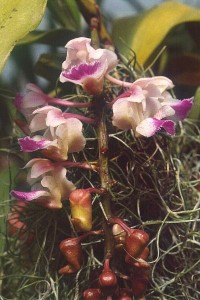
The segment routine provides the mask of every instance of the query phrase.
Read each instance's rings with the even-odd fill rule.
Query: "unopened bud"
[[[70,193],[69,199],[70,203],[71,212],[72,222],[75,227],[76,231],[82,231],[87,232],[85,231],[90,231],[92,227],[92,197],[89,191],[88,191],[84,189],[76,189]]]
[[[110,260],[106,259],[104,264],[104,268],[102,272],[99,277],[99,285],[102,292],[104,296],[112,296],[114,293],[117,287],[117,278],[113,271],[110,269],[109,265],[109,261]]]
[[[59,247],[61,251],[67,260],[68,263],[69,264],[64,267],[63,267],[59,270],[59,274],[67,274],[72,273],[77,271],[81,268],[82,262],[83,252],[82,254],[82,249],[80,241],[80,238],[76,237],[78,238],[71,238],[64,240],[60,243]]]
[[[101,300],[102,298],[102,294],[100,290],[101,289],[97,289],[91,288],[92,289],[88,289],[84,291],[83,296],[85,300]]]

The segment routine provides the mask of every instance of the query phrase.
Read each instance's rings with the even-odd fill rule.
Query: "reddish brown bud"
[[[122,228],[120,225],[116,224],[114,224],[112,230],[113,235],[115,239],[116,244],[118,245],[123,244],[125,243],[125,239],[127,234],[126,233]]]
[[[92,95],[96,95],[101,94],[101,93],[103,89],[103,81],[102,79],[98,79],[90,77],[91,78],[87,78],[84,82],[83,85],[84,90],[89,94]]]
[[[102,292],[104,296],[112,296],[115,291],[117,287],[117,279],[116,275],[112,271],[109,266],[109,259],[106,259],[104,263],[104,268],[102,272],[99,277],[99,285]]]
[[[149,277],[147,273],[145,272],[136,272],[134,275],[133,279],[132,277],[132,291],[134,296],[137,297],[141,296],[145,293],[148,283],[149,280],[148,279]]]
[[[82,231],[87,232],[85,231],[90,231],[92,227],[92,197],[90,193],[90,192],[84,189],[76,189],[70,193],[69,199],[70,203],[71,211],[72,222],[74,225],[77,231]]]
[[[18,235],[19,239],[28,243],[30,243],[33,241],[34,237],[34,233],[27,230],[27,225],[21,220],[20,219],[20,214],[24,212],[23,211],[27,205],[28,204],[23,201],[18,200],[18,204],[13,206],[11,209],[11,213],[9,213],[7,217],[8,227],[10,234],[14,235]]]
[[[147,245],[149,241],[149,235],[145,232],[142,230],[137,230],[137,229],[130,232],[132,233],[128,235],[125,241],[125,248],[127,252],[130,256],[134,258],[138,258],[143,252]]]
[[[137,258],[138,259],[136,259],[132,257],[128,254],[126,254],[125,258],[125,262],[132,265],[133,267],[140,268],[149,269],[150,267],[149,263],[145,261],[148,257],[149,253],[149,249],[146,247],[143,251]]]
[[[66,258],[68,262],[68,265],[64,267],[63,267],[58,271],[60,275],[61,274],[67,274],[72,273],[77,271],[81,268],[82,262],[82,257],[83,257],[81,244],[80,242],[80,238],[70,238],[65,240],[64,240],[60,243],[59,247],[61,251]]]
[[[122,288],[121,287],[120,292],[118,300],[132,300],[133,296],[132,290],[126,288]]]
[[[92,289],[88,289],[84,291],[83,296],[85,300],[101,300],[102,298],[102,294],[100,290],[100,289],[95,288],[97,289],[92,288],[94,289],[90,288]]]

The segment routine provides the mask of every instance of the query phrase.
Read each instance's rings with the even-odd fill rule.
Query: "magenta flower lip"
[[[90,77],[96,73],[101,66],[101,62],[97,61],[96,62],[88,63],[82,63],[76,66],[72,66],[72,68],[68,71],[63,71],[62,74],[65,78],[72,80],[82,80],[86,77]]]

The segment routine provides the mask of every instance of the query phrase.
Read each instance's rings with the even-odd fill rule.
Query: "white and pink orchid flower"
[[[27,178],[28,183],[31,185],[31,192],[24,192],[15,190],[11,191],[11,195],[16,198],[23,201],[29,201],[27,202],[33,201],[45,207],[52,209],[57,209],[62,208],[62,201],[66,200],[71,192],[75,189],[74,184],[68,180],[67,181],[66,174],[66,169],[61,166],[57,166],[53,164],[53,163],[46,159],[33,159],[24,167],[30,168]]]
[[[30,83],[29,82],[26,86],[26,91],[25,95],[17,94],[15,98],[15,105],[18,110],[19,111],[24,115],[28,122],[32,119],[32,114],[37,108],[49,105],[49,104],[62,106],[69,107],[79,107],[81,108],[88,107],[92,104],[90,103],[72,102],[65,99],[55,98],[48,95],[43,92],[39,87],[34,84]]]
[[[45,94],[43,92],[39,87],[34,84],[30,83],[29,82],[26,86],[26,92],[24,96],[20,95],[22,94],[17,94],[15,100],[15,105],[18,110],[24,115],[28,122],[31,118],[32,116],[32,112],[37,108],[41,106],[44,106],[48,104],[47,100],[48,98],[49,97]]]
[[[29,128],[31,132],[35,132],[45,130],[43,135],[36,135],[32,137],[27,136],[27,137],[18,139],[22,151],[27,152],[31,152],[39,150],[43,150],[43,154],[47,157],[51,159],[58,160],[66,160],[68,157],[68,153],[79,152],[83,150],[86,144],[86,140],[83,135],[82,131],[83,127],[81,121],[76,118],[72,117],[73,114],[64,113],[59,109],[52,106],[45,106],[34,111],[33,113],[34,117],[32,119],[30,123]]]
[[[62,67],[63,71],[61,72],[60,79],[61,82],[72,82],[81,85],[85,90],[91,94],[97,94],[101,93],[102,89],[103,77],[108,73],[116,66],[118,61],[115,53],[109,50],[105,49],[95,49],[90,45],[91,39],[83,37],[79,37],[81,38],[76,38],[68,42],[65,47],[67,48],[67,56],[65,61],[63,62]]]
[[[156,76],[158,77],[146,78],[142,78],[137,80],[131,85],[129,90],[117,98],[113,105],[113,125],[121,129],[132,129],[136,135],[142,135],[148,137],[153,136],[159,129],[164,128],[168,134],[175,135],[175,121],[182,120],[186,117],[192,106],[192,98],[181,100],[174,99],[168,91],[174,86],[171,80],[162,76]]]
[[[78,120],[74,118],[67,118],[64,123],[56,127],[52,127],[46,130],[43,136],[35,135],[37,136],[21,138],[18,140],[22,151],[27,152],[31,152],[39,150],[43,150],[43,154],[47,157],[58,161],[62,161],[68,159],[68,153],[79,152],[84,149],[86,141],[82,133],[82,123]]]

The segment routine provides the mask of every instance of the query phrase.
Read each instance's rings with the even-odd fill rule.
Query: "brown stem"
[[[104,192],[101,199],[103,208],[105,215],[103,219],[103,229],[105,233],[105,259],[109,259],[112,255],[113,250],[114,246],[114,239],[111,226],[107,220],[111,217],[110,196],[109,192],[110,184],[111,180],[110,179],[108,165],[108,137],[106,119],[106,103],[104,95],[100,94],[93,97],[94,105],[94,111],[97,121],[97,134],[98,140],[99,158],[98,162],[99,168],[99,172],[101,184],[101,188]],[[93,46],[97,49],[99,47],[98,24],[99,18],[91,18],[90,22],[91,28],[91,38]]]
[[[97,117],[98,121],[97,130],[98,139],[99,157],[98,163],[99,167],[99,172],[101,184],[101,188],[104,192],[102,195],[101,201],[105,215],[103,222],[103,227],[105,234],[105,257],[109,259],[112,255],[113,243],[113,237],[111,227],[107,221],[111,216],[110,193],[109,194],[110,182],[111,182],[109,174],[108,161],[108,138],[106,120],[105,116],[106,114],[106,105],[105,107],[106,102],[102,94],[101,96],[95,97],[94,102],[95,100],[95,113]]]

